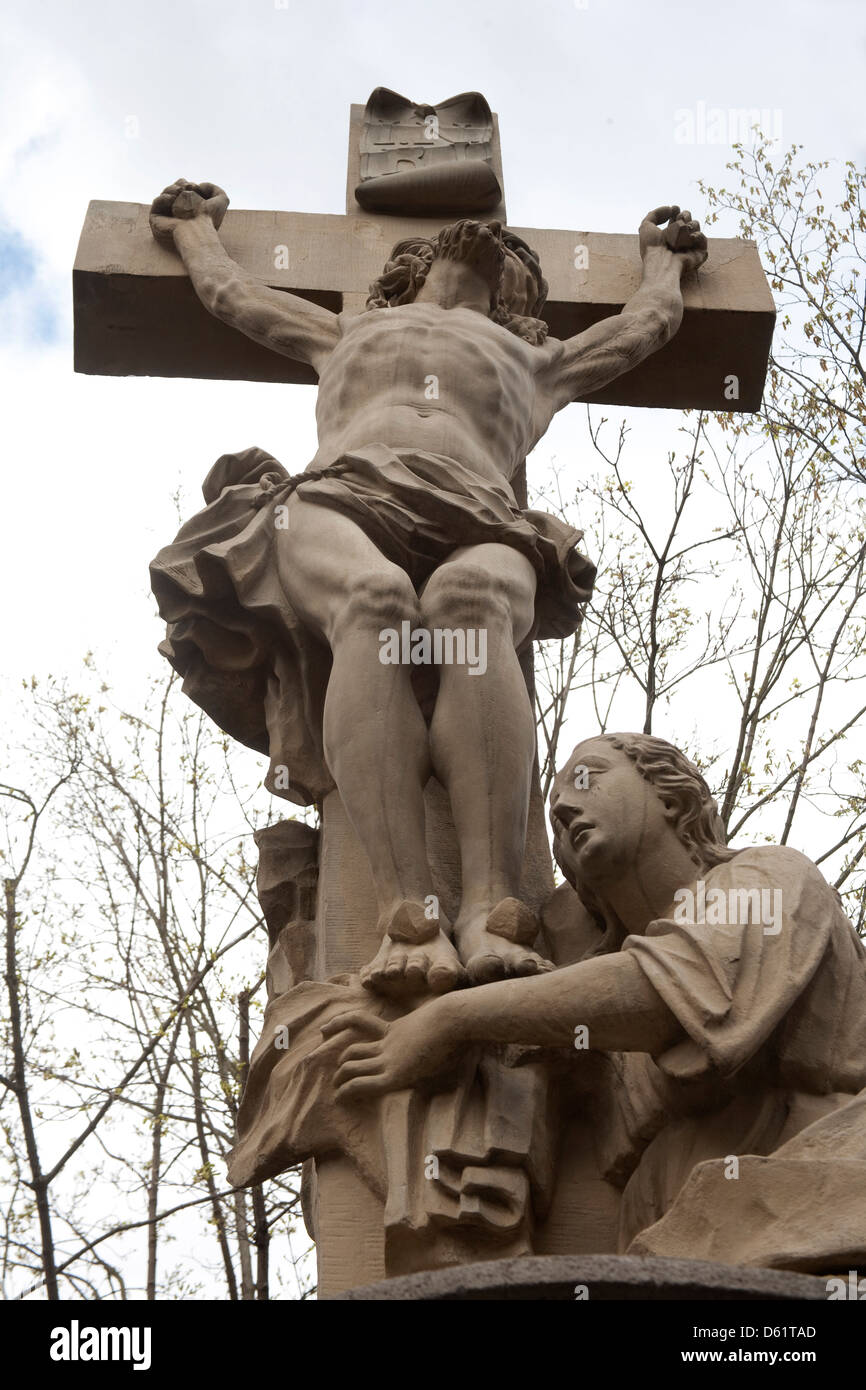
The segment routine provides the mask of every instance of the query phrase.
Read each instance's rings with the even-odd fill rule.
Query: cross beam
[[[85,373],[315,383],[310,367],[270,352],[210,316],[199,302],[178,256],[153,240],[148,224],[149,204],[95,201],[89,204],[74,267],[75,370]],[[754,242],[735,239],[713,239],[706,265],[683,280],[684,319],[672,341],[629,373],[585,399],[611,405],[755,411],[760,405],[775,317],[774,305]],[[391,216],[364,211],[355,200],[363,107],[353,105],[346,215],[229,210],[220,231],[229,256],[273,288],[289,291],[336,311],[361,312],[371,282],[379,275],[395,243],[412,235],[434,236],[450,217]],[[566,339],[619,310],[640,285],[641,267],[637,235],[515,227],[515,231],[537,251],[551,290],[543,314],[554,336]],[[492,164],[502,183],[496,138]],[[503,216],[504,203],[486,217]]]

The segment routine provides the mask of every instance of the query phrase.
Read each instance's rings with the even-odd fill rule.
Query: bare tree
[[[793,146],[777,158],[772,144],[756,131],[754,146],[734,145],[735,159],[727,166],[735,180],[731,190],[699,185],[708,207],[707,226],[726,213],[737,219],[739,235],[756,240],[768,271],[780,314],[761,417],[765,430],[791,447],[795,442],[812,447],[818,468],[842,481],[862,483],[866,475],[866,423],[863,349],[866,330],[866,174],[851,161],[800,161],[801,146]],[[731,418],[728,428],[754,434],[753,420]]]
[[[292,1259],[287,1234],[299,1213],[298,1177],[292,1173],[254,1193],[252,1238],[245,1195],[227,1190],[221,1173],[234,1133],[248,1050],[250,1008],[259,1009],[267,938],[246,853],[257,821],[237,787],[227,744],[168,680],[157,689],[149,706],[134,716],[53,687],[31,691],[31,760],[40,769],[64,768],[51,791],[52,823],[47,823],[46,799],[25,801],[32,822],[27,861],[52,886],[41,921],[52,948],[31,950],[11,978],[13,999],[34,1001],[12,1029],[11,1087],[44,1142],[62,1151],[46,1173],[26,1140],[25,1120],[6,1128],[13,1195],[7,1213],[7,1277],[17,1286],[25,1269],[33,1282],[51,1273],[49,1297],[60,1296],[60,1281],[75,1296],[127,1296],[136,1234],[145,1238],[143,1291],[149,1299],[195,1293],[189,1260],[161,1273],[160,1249],[181,1229],[199,1264],[212,1269],[203,1286],[212,1293],[218,1268],[229,1299],[268,1299],[271,1233],[278,1225],[287,1238],[278,1250],[277,1273],[298,1281],[295,1296],[309,1293],[308,1280]],[[28,1179],[41,1202],[42,1253],[11,1231],[26,1228],[19,1141],[31,1164]],[[76,1181],[71,1160],[86,1154],[86,1171]],[[37,811],[46,844],[38,865]],[[216,1246],[217,1266],[204,1253],[209,1242]],[[28,905],[35,905],[41,886],[35,881]]]
[[[831,166],[797,165],[793,150],[773,169],[765,141],[750,153],[736,146],[736,191],[702,189],[714,214],[736,212],[741,234],[757,237],[782,308],[762,412],[754,416],[686,414],[681,443],[665,460],[631,460],[628,432],[588,410],[588,438],[600,466],[573,498],[563,497],[561,471],[543,495],[587,531],[587,548],[599,564],[599,581],[579,639],[564,649],[548,643],[540,651],[537,692],[547,790],[566,723],[576,738],[615,725],[661,734],[687,749],[711,780],[732,842],[747,835],[802,847],[826,869],[862,931],[866,804],[862,759],[848,741],[864,727],[866,515],[862,490],[851,483],[863,475],[864,210],[863,177],[848,164],[839,172],[840,200],[830,217],[816,181]]]

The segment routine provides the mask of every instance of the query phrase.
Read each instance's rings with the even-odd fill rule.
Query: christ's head
[[[489,317],[532,344],[542,343],[547,335],[547,325],[537,317],[545,303],[548,286],[542,275],[538,257],[524,241],[497,222],[483,223],[466,219],[443,228],[437,238],[411,238],[396,245],[381,277],[372,285],[367,303],[369,309],[396,306],[414,301],[437,261],[455,263],[467,268],[489,288]]]

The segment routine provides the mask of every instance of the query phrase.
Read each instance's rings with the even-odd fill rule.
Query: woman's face
[[[652,785],[645,780],[627,755],[600,737],[580,743],[554,782],[550,812],[557,860],[572,881],[585,880],[590,884],[636,868],[637,858],[661,843],[671,832],[664,805]]]

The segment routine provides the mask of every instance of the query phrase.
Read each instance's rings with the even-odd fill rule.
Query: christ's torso
[[[328,465],[344,453],[375,443],[447,455],[491,481],[509,480],[548,422],[539,427],[536,379],[544,351],[528,344],[474,310],[422,303],[369,311],[358,316],[341,318],[342,335],[321,372],[317,405],[319,447],[314,466]]]

